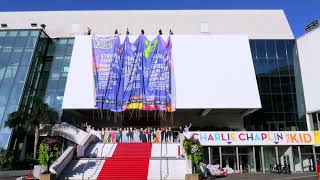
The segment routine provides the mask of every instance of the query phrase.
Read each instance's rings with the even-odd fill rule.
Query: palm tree
[[[10,114],[9,117],[8,121],[6,122],[6,126],[12,128],[16,133],[18,128],[22,129],[26,132],[30,132],[30,131],[34,130],[35,139],[34,140],[34,147],[33,158],[36,159],[37,157],[37,150],[39,138],[39,125],[42,124],[50,124],[55,123],[56,119],[57,121],[58,114],[57,112],[48,106],[48,104],[44,103],[42,99],[38,97],[34,97],[33,99],[32,97],[32,109],[31,113],[26,112],[28,111],[19,110]]]
[[[33,127],[35,133],[34,146],[34,151],[33,156],[35,160],[37,155],[37,150],[39,138],[39,125],[42,124],[51,124],[55,123],[58,117],[58,113],[53,109],[48,106],[48,104],[44,103],[42,99],[38,97],[35,97],[33,100],[33,110],[32,108],[30,119],[26,123],[28,126]]]
[[[9,115],[8,119],[5,123],[5,126],[10,128],[13,129],[14,134],[18,135],[17,136],[15,139],[14,143],[14,147],[13,150],[16,151],[16,147],[17,141],[20,135],[23,135],[24,140],[23,143],[23,150],[21,151],[19,159],[22,160],[24,159],[24,154],[26,146],[27,141],[27,137],[26,133],[27,128],[25,122],[29,121],[30,117],[30,115],[24,111],[20,110],[13,112]]]

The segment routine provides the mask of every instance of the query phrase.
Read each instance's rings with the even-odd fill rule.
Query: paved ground
[[[280,174],[260,173],[256,173],[254,174],[244,174],[234,175],[230,175],[224,178],[217,178],[220,180],[242,180],[246,179],[253,180],[257,179],[260,180],[291,180],[289,179],[296,180],[317,180],[317,176],[316,173],[294,173],[289,175],[287,174]]]
[[[242,180],[246,179],[253,180],[259,179],[258,180],[300,180],[317,180],[317,177],[315,173],[294,173],[290,175],[284,174],[286,175],[280,174],[281,175],[276,174],[264,173],[256,173],[254,174],[247,174],[231,175],[227,176],[229,177],[222,178],[218,178],[215,180]],[[4,178],[0,178],[0,180],[14,180],[17,178],[15,177],[8,177]]]

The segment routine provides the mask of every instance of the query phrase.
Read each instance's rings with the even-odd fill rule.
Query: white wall
[[[221,108],[252,109],[261,108],[260,100],[248,39],[248,37],[243,35],[172,35],[174,72],[176,85],[176,105],[177,109],[190,109]],[[64,97],[62,109],[90,109],[94,108],[94,84],[92,68],[92,59],[91,36],[77,36],[75,40]],[[130,38],[134,41],[134,36]]]
[[[320,53],[320,28],[319,28],[303,36],[297,40],[297,44],[301,71],[303,87],[305,100],[306,108],[307,113],[315,112],[320,110]]]
[[[46,32],[51,37],[73,37],[76,35],[84,35],[88,27],[92,28],[92,33],[96,34],[113,33],[117,28],[120,33],[125,34],[127,28],[134,34],[139,34],[142,27],[147,34],[152,34],[157,33],[160,28],[167,35],[170,29],[176,34],[230,34],[247,34],[250,39],[294,39],[290,27],[283,10],[231,10],[120,10],[66,11],[40,11],[18,12],[0,12],[0,17],[1,23],[8,23],[8,29],[31,28],[30,23],[38,23],[38,28],[42,23],[47,25]],[[208,32],[201,32],[201,23],[208,24]]]

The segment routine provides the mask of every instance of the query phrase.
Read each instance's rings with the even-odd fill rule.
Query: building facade
[[[93,88],[91,68],[91,35],[112,35],[116,29],[121,34],[125,34],[128,28],[130,34],[140,34],[141,29],[151,36],[157,34],[160,28],[166,35],[173,30],[173,46],[177,86],[177,110],[173,115],[175,121],[155,124],[166,126],[180,126],[192,120],[194,129],[224,131],[310,131],[319,130],[319,114],[320,104],[315,101],[317,85],[315,76],[309,73],[316,72],[316,64],[314,48],[320,42],[319,29],[295,39],[282,10],[240,10],[236,11],[230,10],[221,11],[209,10],[199,11],[113,11],[27,12],[0,12],[1,25],[0,39],[0,147],[9,147],[12,133],[5,125],[9,114],[19,109],[32,110],[32,96],[41,96],[49,106],[59,112],[58,122],[73,119],[83,123],[90,122],[96,126],[122,126],[126,124],[98,121],[98,113],[92,104]],[[290,145],[276,146],[259,146],[247,144],[246,146],[209,146],[206,150],[208,162],[228,165],[244,172],[271,171],[271,165],[289,162],[292,171],[315,170],[315,146],[309,145],[294,146]],[[186,53],[191,46],[196,53]],[[141,125],[136,120],[129,125]],[[143,19],[143,22],[138,22],[133,19]],[[87,36],[88,27],[92,34]],[[190,88],[190,84],[194,84],[195,88]],[[190,81],[183,81],[189,77]]]

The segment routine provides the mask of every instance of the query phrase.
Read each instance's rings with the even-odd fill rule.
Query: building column
[[[318,130],[317,128],[318,132],[320,129],[319,119],[319,115],[320,114],[316,113],[317,122],[317,126]]]
[[[253,159],[254,165],[253,163],[254,168],[254,172],[257,172],[256,166],[256,162],[255,151],[255,146],[251,147],[253,148]]]
[[[279,159],[278,146],[275,146],[276,162],[276,164],[279,165]]]
[[[240,167],[239,158],[238,145],[236,148],[236,156],[237,166],[236,166],[239,173],[240,171]]]
[[[317,160],[315,148],[313,145],[312,150],[313,148],[313,153],[315,166],[315,173],[317,170]]]
[[[312,114],[306,114],[306,118],[307,130],[309,131],[313,131],[314,129],[313,125],[313,121]]]
[[[301,172],[304,172],[303,167],[303,163],[302,165],[303,161],[302,163],[301,149],[299,145],[298,147],[298,151],[299,159],[300,164]]]
[[[212,147],[208,146],[208,153],[209,157],[208,155],[209,159],[209,164],[213,164],[211,162],[211,148]]]
[[[265,172],[265,168],[264,159],[264,155],[263,146],[261,146],[261,157],[262,167],[262,171]]]
[[[219,150],[219,154],[220,162],[220,166],[222,169],[222,150],[220,145]]]

